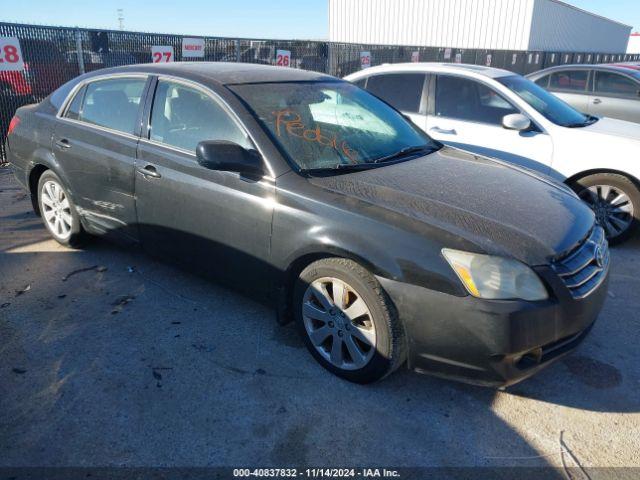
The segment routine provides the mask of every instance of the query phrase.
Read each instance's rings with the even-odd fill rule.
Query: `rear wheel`
[[[73,247],[79,245],[83,239],[84,233],[75,207],[58,176],[54,172],[47,170],[41,176],[38,183],[38,199],[40,211],[45,226],[54,239],[60,244]]]
[[[339,258],[331,258],[317,261],[307,267],[300,275],[294,291],[294,300],[296,318],[308,349],[314,357],[324,368],[341,377],[357,383],[368,383],[381,379],[395,370],[405,359],[404,333],[393,304],[373,275],[353,261]]]
[[[574,189],[582,200],[586,202],[595,213],[597,221],[604,229],[610,244],[618,244],[626,240],[636,231],[640,218],[640,192],[637,185],[628,178],[618,174],[601,173],[587,176],[578,180],[574,185]]]

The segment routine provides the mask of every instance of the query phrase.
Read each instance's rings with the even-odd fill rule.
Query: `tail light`
[[[8,128],[7,135],[10,135],[13,131],[20,123],[20,118],[16,115],[14,116],[13,116],[9,124]]]

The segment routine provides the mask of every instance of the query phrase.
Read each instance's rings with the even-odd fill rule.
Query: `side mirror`
[[[260,156],[256,151],[247,149],[233,142],[225,141],[209,140],[198,143],[196,150],[196,157],[199,164],[205,168],[213,170],[236,172],[247,175],[262,175],[264,172],[262,168],[262,161]]]
[[[502,124],[505,129],[520,131],[525,131],[531,128],[531,120],[525,116],[521,114],[510,114],[503,117]]]

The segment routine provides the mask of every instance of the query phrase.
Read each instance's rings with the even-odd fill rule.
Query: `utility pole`
[[[117,9],[117,17],[119,25],[119,29],[122,30],[124,30],[124,16],[123,9],[119,8],[121,9]]]

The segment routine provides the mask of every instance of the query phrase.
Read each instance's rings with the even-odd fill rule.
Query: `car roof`
[[[203,79],[223,85],[233,84],[299,81],[339,81],[337,78],[321,73],[302,70],[291,68],[257,64],[229,62],[205,62],[196,61],[192,62],[175,62],[160,64],[141,64],[122,66],[98,70],[92,73],[103,75],[139,72],[161,75],[168,75],[189,78]]]
[[[456,73],[465,72],[492,78],[497,78],[515,75],[515,73],[506,70],[479,65],[458,63],[417,62],[403,63],[385,64],[359,71],[349,76],[368,76],[372,74],[386,72],[399,72],[397,71],[410,72],[439,73]]]
[[[633,73],[634,67],[617,64],[565,64],[551,67],[528,74],[527,77],[538,77],[555,71],[566,70],[584,70],[584,69],[616,72],[629,74]]]

